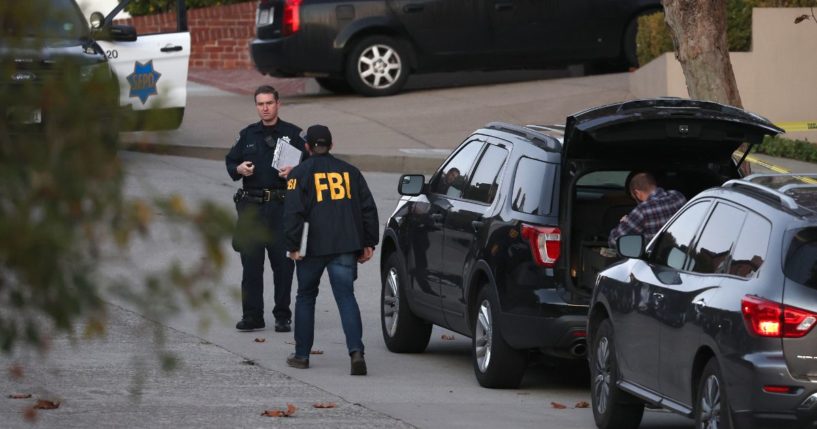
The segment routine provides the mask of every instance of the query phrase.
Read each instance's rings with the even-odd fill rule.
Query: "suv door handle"
[[[432,213],[430,216],[431,219],[435,222],[440,222],[443,220],[444,216],[442,213]]]
[[[403,7],[403,12],[406,13],[413,13],[420,12],[424,9],[424,5],[422,4],[410,3],[412,4],[408,4]]]
[[[476,220],[471,222],[474,232],[479,232],[479,230],[483,227],[484,223],[485,222],[481,221]]]
[[[184,48],[183,47],[178,45],[168,45],[160,49],[161,52],[176,52],[180,51]]]

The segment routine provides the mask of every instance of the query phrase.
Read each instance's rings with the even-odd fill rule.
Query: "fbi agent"
[[[297,368],[308,368],[314,333],[314,313],[320,278],[324,270],[328,270],[331,287],[338,308],[350,358],[352,375],[366,375],[360,311],[354,295],[353,283],[357,276],[357,264],[370,260],[379,238],[378,216],[375,202],[363,176],[357,168],[330,155],[332,139],[329,129],[322,125],[313,125],[307,130],[306,140],[312,153],[310,158],[293,169],[289,176],[284,218],[286,246],[292,259],[297,261],[298,285],[295,308],[295,353],[288,357],[287,364]],[[300,254],[305,222],[309,224],[307,230],[305,255]]]
[[[234,197],[238,214],[237,231],[232,244],[240,252],[243,269],[241,288],[243,316],[235,328],[241,331],[250,331],[264,328],[263,272],[266,252],[273,272],[275,332],[290,332],[292,313],[290,309],[292,277],[294,269],[293,262],[286,257],[283,241],[283,217],[286,177],[292,167],[283,165],[279,171],[272,167],[275,147],[284,144],[291,145],[304,153],[304,157],[308,157],[299,127],[278,118],[278,110],[280,105],[278,92],[272,86],[264,85],[255,90],[254,98],[260,121],[250,125],[240,131],[238,139],[226,157],[226,169],[233,181],[242,180],[243,184]]]

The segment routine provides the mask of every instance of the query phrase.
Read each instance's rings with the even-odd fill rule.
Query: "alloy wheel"
[[[701,425],[703,429],[715,429],[719,428],[721,409],[721,397],[719,379],[714,375],[710,375],[706,378],[700,401]]]
[[[593,380],[593,388],[592,393],[594,397],[596,405],[596,411],[601,415],[605,414],[609,403],[611,391],[611,374],[610,361],[611,357],[609,341],[607,337],[602,337],[597,344],[595,360],[595,369],[596,374]]]
[[[397,330],[399,313],[399,279],[396,267],[391,267],[386,278],[387,282],[387,286],[384,291],[383,304],[383,322],[387,332],[390,337],[394,336]]]
[[[487,369],[490,363],[492,346],[492,329],[491,304],[486,300],[481,303],[478,314],[478,317],[475,329],[475,353],[478,365],[480,371],[484,373]]]
[[[378,89],[385,89],[391,87],[397,80],[402,72],[403,67],[401,58],[394,48],[387,45],[377,44],[368,47],[363,51],[358,59],[357,71],[362,81],[371,88]]]

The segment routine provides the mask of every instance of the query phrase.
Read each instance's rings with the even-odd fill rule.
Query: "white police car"
[[[113,24],[113,20],[132,0],[122,0],[115,8],[106,15],[99,12],[92,13],[90,17],[92,31],[95,39],[104,52],[113,71],[118,78],[120,89],[120,104],[126,111],[131,120],[125,122],[126,129],[167,129],[178,128],[182,120],[186,103],[187,94],[186,90],[191,43],[190,35],[187,24],[185,0],[177,0],[177,26],[172,31],[139,35],[133,26]]]

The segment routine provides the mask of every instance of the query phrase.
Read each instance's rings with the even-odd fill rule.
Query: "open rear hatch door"
[[[784,131],[764,118],[737,108],[711,102],[683,99],[661,98],[623,102],[590,109],[568,117],[565,130],[563,162],[579,159],[634,160],[686,159],[692,162],[726,162],[743,142],[752,145],[759,144],[765,135],[774,136]]]

